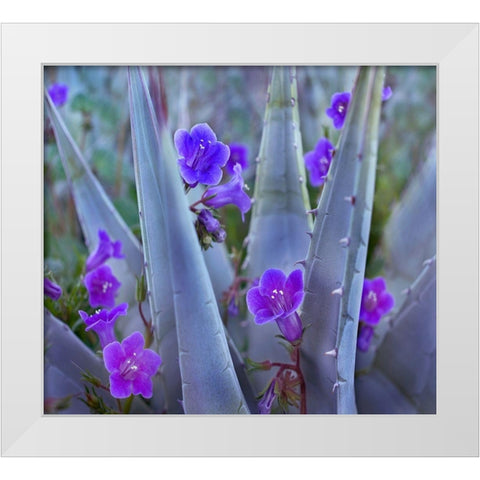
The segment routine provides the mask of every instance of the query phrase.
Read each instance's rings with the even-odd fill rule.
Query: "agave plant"
[[[121,70],[128,95],[128,108],[118,113],[132,142],[121,137],[123,148],[131,152],[139,228],[132,230],[93,171],[85,136],[78,146],[60,111],[66,95],[64,87],[45,92],[46,128],[52,130],[88,254],[79,257],[72,286],[63,291],[49,271],[45,280],[45,412],[84,413],[264,414],[268,413],[335,414],[378,413],[436,413],[435,150],[411,180],[384,226],[382,238],[369,250],[374,205],[382,105],[392,92],[384,85],[385,67],[358,67],[351,91],[328,93],[332,98],[326,113],[336,129],[305,154],[297,73],[294,67],[271,68],[263,121],[253,137],[258,140],[254,172],[246,169],[245,148],[228,140],[228,132],[215,132],[203,118],[195,125],[178,125],[192,116],[188,109],[189,81],[184,71],[178,86],[165,81],[162,69],[131,67]],[[367,279],[367,268],[381,258],[381,276]],[[235,248],[228,248],[224,236],[244,234]],[[83,133],[92,121],[87,106],[81,109]],[[243,218],[236,231],[228,226],[231,211]],[[304,90],[307,100],[312,90],[327,95],[320,83]],[[178,87],[179,112],[170,114]],[[245,179],[254,180],[254,189],[246,190]],[[170,128],[175,118],[179,129]]]

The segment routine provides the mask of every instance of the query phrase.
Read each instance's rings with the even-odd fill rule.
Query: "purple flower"
[[[207,232],[211,234],[215,241],[220,243],[224,241],[226,237],[226,232],[222,227],[220,223],[213,215],[209,210],[204,209],[200,212],[198,216],[198,220],[205,228]]]
[[[117,341],[112,342],[105,347],[103,351],[103,355],[105,366],[110,374],[110,391],[113,397],[118,398],[128,398],[131,394],[136,395],[140,394],[145,398],[151,398],[153,393],[153,384],[151,378],[157,371],[161,363],[161,359],[159,355],[152,350],[144,348],[145,341],[143,335],[137,331],[124,339],[121,344]]]
[[[203,197],[208,199],[202,202],[209,207],[220,208],[228,204],[234,204],[239,208],[242,215],[242,221],[244,221],[244,214],[249,211],[251,204],[251,200],[244,190],[244,183],[242,175],[242,168],[238,163],[234,167],[234,174],[229,182],[207,189],[204,194]],[[208,197],[214,196],[213,198],[208,198]]]
[[[100,340],[101,346],[103,348],[110,343],[116,341],[114,330],[115,321],[119,315],[127,315],[128,305],[127,303],[123,303],[109,311],[104,309],[90,316],[85,312],[80,310],[79,313],[81,317],[87,326],[85,330],[86,331],[92,330],[96,332]]]
[[[186,130],[182,129],[176,131],[174,137],[174,142],[180,157],[178,161],[182,178],[190,187],[194,187],[199,183],[210,185],[217,185],[220,181],[222,177],[222,172],[221,168],[224,167],[229,157],[230,152],[229,147],[218,141],[215,134],[207,123],[196,124],[191,130],[190,133]]]
[[[68,95],[68,86],[60,83],[55,83],[49,87],[48,92],[51,99],[55,106],[59,107],[66,103]]]
[[[234,166],[238,163],[242,168],[242,170],[246,170],[249,164],[248,159],[248,149],[245,145],[237,143],[229,143],[230,152],[230,156],[225,166],[226,170],[230,175],[234,175]]]
[[[343,127],[349,104],[351,96],[350,92],[344,92],[342,93],[336,93],[332,96],[331,101],[331,105],[326,111],[327,116],[332,118],[335,129],[340,129]]]
[[[394,305],[394,298],[386,289],[385,281],[382,277],[378,277],[371,280],[365,278],[364,281],[359,320],[371,325],[377,325],[381,317],[392,309]]]
[[[304,294],[303,289],[303,276],[301,270],[297,269],[290,273],[288,277],[280,270],[276,269],[268,269],[263,273],[258,286],[250,289],[247,293],[246,299],[248,308],[253,315],[255,323],[260,324],[275,320],[280,330],[286,339],[290,342],[294,342],[301,338],[302,334],[302,325],[301,320],[296,311],[302,302]]]
[[[321,138],[317,144],[314,150],[305,154],[305,165],[309,172],[310,182],[313,186],[320,186],[325,182],[333,154],[334,148],[327,138]]]
[[[276,397],[275,389],[276,379],[273,379],[267,388],[262,398],[258,403],[259,409],[259,414],[270,414],[272,405]]]
[[[392,90],[390,86],[385,86],[382,91],[382,95],[381,100],[384,101],[388,100],[392,95]]]
[[[121,253],[122,243],[119,241],[112,242],[106,232],[100,229],[98,232],[99,239],[99,243],[96,250],[89,256],[86,262],[86,272],[92,271],[107,261],[110,257],[119,258],[124,258],[124,255]]]
[[[108,308],[113,308],[115,305],[115,296],[121,284],[112,273],[111,267],[103,265],[86,274],[84,281],[86,287],[89,293],[89,303],[94,308],[100,306]]]
[[[367,352],[374,334],[374,330],[372,326],[363,324],[360,324],[359,329],[357,340],[357,348],[363,352]]]
[[[45,295],[51,298],[55,301],[59,299],[62,294],[62,290],[60,286],[56,284],[47,278],[44,278],[44,295]]]

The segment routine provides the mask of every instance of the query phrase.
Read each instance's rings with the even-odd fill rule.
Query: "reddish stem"
[[[142,302],[138,302],[139,308],[139,312],[147,332],[147,338],[145,344],[147,349],[150,345],[153,337],[153,333],[152,322],[147,321],[144,315],[142,308]]]
[[[292,364],[288,364],[277,362],[272,362],[271,365],[273,367],[280,367],[280,369],[277,373],[277,377],[285,370],[290,370],[294,371],[297,375],[299,380],[300,386],[301,401],[300,408],[300,414],[307,414],[306,397],[306,385],[305,381],[300,365],[300,347],[298,344],[292,352],[292,360],[296,363]]]

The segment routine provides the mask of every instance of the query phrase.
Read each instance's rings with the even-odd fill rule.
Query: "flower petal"
[[[385,291],[379,295],[378,300],[378,307],[381,311],[383,315],[389,312],[394,307],[395,301],[394,303],[394,298],[389,292]]]
[[[202,140],[207,143],[209,142],[213,143],[217,141],[217,137],[211,128],[207,123],[200,123],[202,124],[197,124],[191,129],[190,134],[193,139],[198,143]]]
[[[267,299],[260,293],[260,289],[258,287],[254,287],[247,291],[246,298],[247,306],[250,312],[255,315],[259,310],[267,308],[269,304]]]
[[[195,156],[198,148],[198,144],[192,137],[188,131],[183,129],[175,131],[174,138],[174,142],[176,147],[179,154],[187,160]]]
[[[306,153],[304,158],[306,167],[309,172],[309,177],[311,185],[315,187],[324,184],[324,178],[326,173],[322,171],[320,163],[320,159],[317,154],[313,151]]]
[[[372,279],[370,285],[370,290],[373,290],[377,295],[378,296],[383,292],[386,290],[386,285],[385,281],[383,277],[379,277]]]
[[[259,288],[262,295],[272,296],[273,290],[284,290],[287,278],[283,271],[276,269],[267,269],[263,274],[260,280]]]
[[[181,175],[185,182],[191,186],[196,186],[199,180],[199,174],[198,170],[194,169],[187,165],[185,159],[178,159],[178,163],[180,170]]]
[[[220,167],[215,164],[211,164],[213,165],[208,165],[208,168],[196,172],[198,182],[207,185],[217,185],[220,181],[222,177],[222,171]]]
[[[279,314],[274,314],[269,308],[265,308],[258,311],[257,312],[254,318],[255,323],[260,325],[277,319],[278,318],[283,315],[283,312],[277,313]]]
[[[151,376],[155,374],[162,363],[161,358],[157,353],[150,349],[145,349],[140,355],[137,361],[137,365],[138,365],[142,372],[149,376]]]
[[[111,310],[108,314],[108,320],[111,321],[115,320],[119,315],[126,315],[128,310],[128,303],[122,303]]]
[[[207,161],[209,165],[210,164],[214,164],[223,167],[227,163],[230,153],[229,147],[221,142],[217,142],[212,144],[207,148],[201,162]]]
[[[57,300],[59,299],[62,294],[62,290],[60,286],[51,281],[47,278],[44,278],[44,294],[49,297],[56,301]]]
[[[359,331],[357,341],[357,348],[363,352],[367,352],[374,334],[374,331],[372,327],[368,325],[361,325]]]
[[[131,395],[132,391],[132,385],[131,381],[124,379],[119,372],[114,372],[109,376],[110,384],[110,392],[114,398],[127,398]]]
[[[332,156],[332,152],[334,148],[330,141],[326,138],[321,138],[318,142],[315,148],[315,152],[319,158],[325,158],[331,160]]]
[[[293,297],[294,294],[298,292],[303,292],[304,285],[303,280],[303,273],[300,269],[296,269],[290,273],[285,283],[285,293]]]
[[[277,319],[276,321],[279,328],[286,340],[290,342],[294,342],[301,338],[303,329],[301,320],[298,314],[295,311],[293,314]]]
[[[378,324],[382,315],[380,311],[377,309],[374,310],[369,312],[370,311],[363,311],[360,317],[360,320],[366,323],[371,325],[375,325]]]
[[[248,166],[248,148],[246,145],[235,143],[229,143],[230,155],[228,160],[225,166],[227,171],[230,175],[234,175],[234,167],[238,162],[244,171]]]
[[[140,332],[136,331],[129,336],[125,338],[122,342],[122,346],[125,352],[125,355],[127,358],[139,353],[142,352],[145,342],[143,335]]]
[[[119,369],[121,365],[124,361],[126,357],[125,352],[118,340],[107,345],[103,350],[103,357],[105,366],[108,372],[111,373]]]
[[[304,291],[297,291],[293,296],[289,298],[289,302],[291,305],[288,311],[285,312],[285,315],[289,315],[296,311],[300,306],[303,300],[304,295]]]
[[[243,189],[244,184],[242,176],[242,170],[240,164],[235,164],[234,169],[235,173],[231,180],[227,183],[209,188],[204,195],[204,199],[212,196],[214,197],[204,201],[205,205],[215,208],[219,208],[232,203],[238,207],[242,215],[242,221],[244,221],[244,214],[251,208],[251,199],[245,192]]]
[[[153,394],[153,383],[149,375],[142,372],[139,372],[136,376],[131,382],[132,392],[135,395],[141,394],[145,398],[151,398]]]

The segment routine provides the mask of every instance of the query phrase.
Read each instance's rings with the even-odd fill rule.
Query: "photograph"
[[[43,415],[350,415],[437,415],[437,66],[433,64],[389,65],[239,65],[87,65],[44,63],[43,68],[43,186]]]

